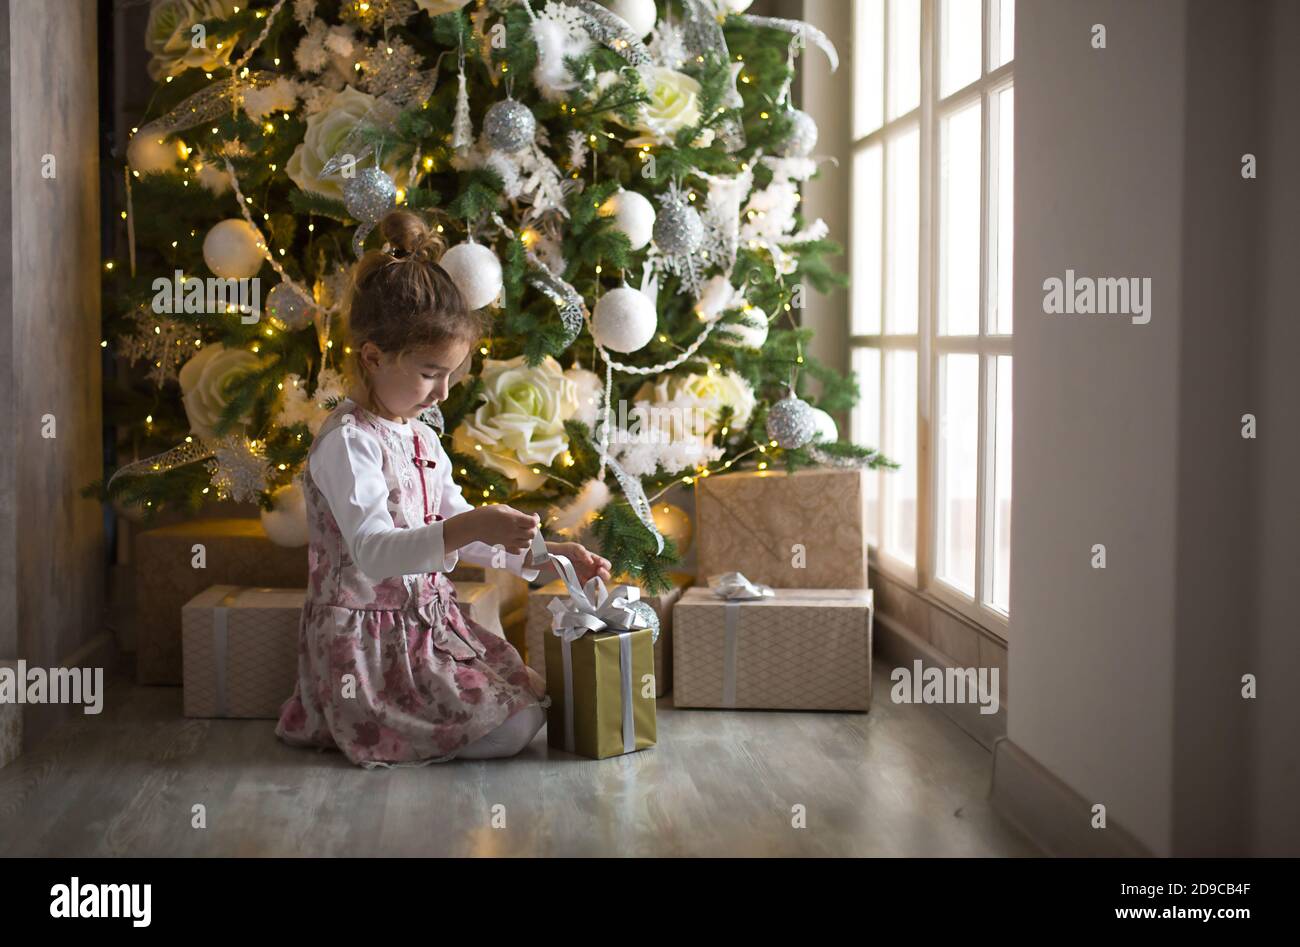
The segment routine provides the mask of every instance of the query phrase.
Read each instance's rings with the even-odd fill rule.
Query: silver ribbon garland
[[[535,565],[549,561],[553,562],[569,594],[568,600],[554,599],[547,605],[553,616],[552,631],[561,641],[565,703],[564,741],[567,752],[574,752],[576,746],[571,645],[574,641],[593,631],[619,634],[623,749],[626,754],[636,750],[632,671],[631,634],[650,627],[629,604],[640,598],[640,590],[636,586],[620,585],[608,590],[599,576],[594,576],[583,586],[578,583],[576,571],[567,557],[549,552],[540,530],[534,534],[531,544],[532,560]],[[658,628],[652,628],[652,643],[658,639]]]
[[[529,270],[526,281],[553,301],[559,309],[561,320],[566,332],[565,341],[566,348],[576,339],[584,324],[582,299],[572,285],[557,276],[537,258],[533,251],[527,251],[525,257]]]
[[[244,89],[263,89],[282,78],[274,73],[259,71],[250,73],[242,78],[234,76],[217,81],[187,98],[169,112],[138,130],[136,135],[155,134],[163,136],[211,121],[226,112],[237,110],[242,104]]]
[[[653,58],[648,49],[624,19],[592,0],[563,0],[567,5],[575,8],[583,14],[584,26],[593,39],[617,53],[632,66],[641,70],[653,65]],[[527,9],[532,14],[531,7]]]
[[[823,31],[802,21],[790,19],[776,18],[747,14],[743,14],[741,19],[753,26],[779,30],[813,42],[827,57],[833,73],[838,69],[839,61],[837,52],[833,44]]]
[[[684,32],[684,42],[689,53],[696,57],[711,55],[729,68],[731,58],[721,27],[713,10],[704,0],[683,0],[686,16]],[[735,116],[728,116],[718,125],[717,132],[725,150],[730,154],[745,148],[746,143],[743,129]],[[735,72],[729,69],[728,88],[723,104],[728,108],[739,108],[743,103],[736,85]]]

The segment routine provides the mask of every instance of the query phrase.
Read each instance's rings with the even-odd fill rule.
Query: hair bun
[[[392,248],[394,256],[401,258],[410,257],[420,258],[430,262],[436,262],[444,248],[443,243],[420,216],[409,211],[395,210],[388,213],[380,222],[381,233]]]

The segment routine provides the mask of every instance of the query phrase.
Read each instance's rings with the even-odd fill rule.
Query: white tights
[[[535,704],[513,714],[505,723],[469,744],[456,755],[461,759],[484,759],[514,756],[528,746],[546,721],[545,711]]]

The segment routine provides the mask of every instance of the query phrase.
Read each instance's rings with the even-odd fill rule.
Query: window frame
[[[882,549],[885,540],[887,471],[879,473],[871,565],[882,574],[961,614],[1005,640],[1010,614],[992,606],[992,565],[996,553],[994,524],[996,443],[991,425],[996,416],[996,389],[992,368],[1000,356],[1010,357],[1014,379],[1014,334],[993,334],[990,286],[993,225],[997,211],[990,180],[997,154],[991,127],[995,98],[1014,84],[1014,49],[1003,64],[990,71],[994,46],[1000,34],[1000,0],[982,0],[980,76],[944,97],[939,97],[942,0],[920,0],[920,98],[917,107],[890,119],[890,0],[882,0],[881,126],[864,135],[850,134],[850,162],[868,147],[880,146],[880,321],[878,333],[862,334],[849,327],[850,360],[855,350],[866,348],[880,351],[879,389],[873,394],[881,448],[889,443],[886,354],[893,349],[917,353],[916,490],[916,534],[914,566]],[[938,329],[940,262],[941,127],[944,119],[976,102],[980,103],[980,200],[979,329],[977,335],[940,335]],[[940,404],[940,361],[945,355],[967,353],[979,356],[974,596],[938,575],[940,523],[936,512],[941,459],[936,406]],[[914,125],[919,129],[919,216],[917,332],[887,333],[888,265],[888,139]],[[861,3],[853,2],[853,37],[857,37]],[[851,171],[849,184],[855,193],[860,183]],[[856,219],[851,224],[850,245],[860,224]],[[858,95],[856,69],[851,94]],[[866,404],[873,405],[872,393],[864,392]],[[911,459],[895,458],[906,465]]]

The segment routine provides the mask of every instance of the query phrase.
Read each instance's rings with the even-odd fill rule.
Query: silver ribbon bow
[[[776,592],[769,586],[752,582],[740,572],[730,572],[711,576],[707,580],[709,587],[717,597],[729,600],[749,600],[774,597]]]

